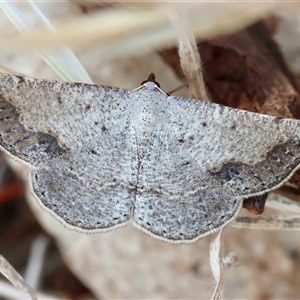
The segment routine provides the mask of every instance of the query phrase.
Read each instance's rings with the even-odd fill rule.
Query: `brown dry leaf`
[[[267,21],[268,26],[263,22],[259,22],[243,30],[230,35],[225,35],[199,43],[198,47],[204,67],[204,80],[206,84],[208,92],[212,101],[221,104],[247,110],[281,117],[294,118],[300,118],[300,100],[297,82],[285,63],[279,48],[272,38],[269,28],[274,29],[278,19],[268,18]],[[179,64],[176,54],[175,48],[160,52],[166,61],[167,60],[181,78],[182,74],[179,68]],[[297,172],[291,181],[297,185],[298,181],[299,173]]]
[[[213,100],[215,102],[234,107],[281,117],[297,117],[296,111],[290,109],[291,106],[300,105],[296,83],[291,73],[285,64],[283,58],[277,45],[273,40],[269,32],[263,22],[259,22],[242,31],[228,36],[224,36],[201,43],[198,45],[202,58],[205,63],[205,80]]]
[[[204,67],[204,79],[212,101],[216,103],[247,110],[282,117],[292,117],[296,118],[300,117],[300,104],[297,85],[293,75],[285,64],[283,58],[277,45],[273,40],[269,32],[263,22],[259,22],[246,29],[230,35],[223,36],[199,43],[198,47]],[[176,54],[176,49],[172,48],[161,52],[164,58],[175,70],[180,77],[183,77]]]

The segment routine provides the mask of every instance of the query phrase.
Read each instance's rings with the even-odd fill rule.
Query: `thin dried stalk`
[[[63,80],[70,81],[76,81],[89,83],[93,83],[91,79],[77,58],[69,48],[65,47],[60,47],[60,48],[48,50],[49,51],[39,51],[41,56],[44,60]],[[20,11],[16,7],[13,3],[4,1],[0,3],[0,7],[6,16],[12,23],[20,32],[24,37],[30,35],[30,33],[35,31],[35,28],[32,22]],[[56,32],[51,23],[38,7],[30,0],[31,7],[42,26],[50,31]]]
[[[267,207],[278,210],[278,214],[273,214],[270,216],[266,216],[262,215],[258,217],[254,215],[251,217],[239,216],[229,225],[238,228],[256,229],[265,230],[279,230],[300,231],[300,204],[296,202],[282,196],[271,193],[268,198],[266,204]]]
[[[300,231],[300,217],[298,216],[294,216],[278,214],[279,215],[275,214],[273,216],[268,218],[262,217],[256,218],[254,219],[250,217],[237,217],[237,218],[234,222],[229,225],[238,228],[256,229],[263,230],[283,230],[296,231]]]
[[[38,287],[41,276],[41,273],[44,262],[44,259],[48,243],[48,241],[45,237],[41,236],[38,236],[34,241],[31,247],[30,255],[28,259],[28,263],[25,272],[24,277],[27,283],[31,286],[36,289]]]
[[[196,40],[192,32],[188,32],[184,30],[184,24],[189,22],[188,19],[183,16],[180,17],[178,13],[174,11],[173,14],[170,14],[170,18],[173,24],[177,31],[178,37],[178,52],[182,69],[187,81],[191,98],[197,99],[201,99],[203,101],[209,102],[204,83],[202,72],[200,55],[197,47]]]
[[[174,3],[170,4],[162,3],[156,3],[151,9],[143,10],[142,4],[140,10],[113,9],[87,16],[82,16],[65,24],[58,24],[54,27],[58,30],[54,31],[43,28],[28,32],[27,37],[16,36],[4,37],[0,38],[0,47],[12,51],[21,51],[41,49],[66,45],[70,46],[75,45],[79,46],[86,45],[98,45],[97,49],[98,55],[102,54],[103,59],[122,54],[134,54],[138,53],[142,50],[160,48],[167,46],[176,42],[178,34],[176,29],[171,24],[167,14],[169,10],[177,10],[181,15],[185,15],[189,22],[184,24],[184,31],[194,32],[197,37],[201,39],[208,38],[220,34],[228,33],[245,27],[259,19],[275,6],[271,3],[260,3],[259,7],[249,3],[234,3],[234,5],[219,3],[216,5],[209,3]]]
[[[179,39],[179,53],[182,69],[186,77],[188,84],[191,98],[197,99],[201,99],[201,100],[206,102],[210,102],[210,101],[207,95],[203,78],[200,55],[197,48],[196,41],[194,37],[181,36],[181,39]]]
[[[21,290],[29,296],[33,300],[38,300],[36,293],[27,283],[22,277],[10,264],[1,254],[0,256],[0,272],[17,288]]]
[[[220,229],[215,238],[211,241],[210,248],[210,263],[213,274],[216,281],[216,286],[212,297],[211,300],[222,300],[223,298],[223,285],[222,264],[222,229]]]

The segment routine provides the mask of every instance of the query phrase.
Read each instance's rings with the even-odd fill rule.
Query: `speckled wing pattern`
[[[130,124],[130,117],[125,111],[129,109],[128,92],[114,88],[72,83],[63,83],[1,74],[0,79],[0,124],[1,128],[0,145],[11,154],[33,166],[31,173],[31,180],[33,191],[40,203],[56,216],[73,227],[91,230],[98,228],[112,228],[126,223],[130,220],[134,204],[135,190],[137,178],[137,148],[135,136]]]
[[[116,88],[76,83],[66,83],[0,74],[0,145],[7,152],[31,166],[31,179],[32,189],[38,200],[50,212],[71,227],[90,232],[104,231],[127,224],[131,219],[134,225],[157,238],[174,243],[192,242],[224,226],[233,219],[238,212],[243,198],[262,194],[283,184],[300,165],[300,121],[257,114],[185,98],[168,97],[152,82],[148,82],[132,92]]]

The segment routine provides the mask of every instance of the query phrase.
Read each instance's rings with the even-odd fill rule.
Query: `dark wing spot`
[[[98,153],[93,149],[89,152],[92,154],[96,155]]]

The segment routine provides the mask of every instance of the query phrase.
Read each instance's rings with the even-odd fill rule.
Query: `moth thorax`
[[[140,120],[142,124],[147,125],[154,123],[156,118],[155,117],[153,113],[153,112],[147,110],[143,110],[140,115]]]

